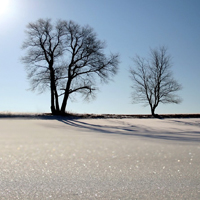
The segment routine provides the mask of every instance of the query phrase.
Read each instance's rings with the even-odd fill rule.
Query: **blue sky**
[[[8,6],[4,13],[0,8],[0,95],[0,112],[50,112],[50,95],[49,90],[42,94],[35,92],[28,91],[29,85],[24,67],[20,59],[26,52],[20,49],[25,38],[25,32],[26,25],[30,22],[34,22],[40,18],[51,18],[54,22],[58,19],[68,20],[72,20],[82,25],[89,25],[94,29],[97,34],[99,39],[106,41],[107,45],[105,52],[109,53],[111,52],[120,54],[120,59],[119,72],[109,84],[104,85],[100,85],[100,90],[97,94],[96,99],[88,103],[83,101],[79,96],[74,100],[69,102],[67,110],[71,112],[82,113],[95,113],[99,114],[104,113],[129,114],[146,114],[150,113],[149,107],[144,107],[140,104],[131,104],[131,81],[129,77],[129,68],[134,65],[131,59],[137,54],[144,57],[148,57],[149,53],[149,47],[153,48],[163,45],[168,46],[168,51],[171,55],[173,59],[173,68],[174,76],[183,87],[179,94],[183,101],[180,105],[166,104],[164,105],[160,104],[156,111],[158,113],[200,113],[200,21],[200,0],[194,0],[103,0],[99,1],[93,0],[8,0]]]

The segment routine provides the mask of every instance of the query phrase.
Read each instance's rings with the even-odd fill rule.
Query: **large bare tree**
[[[135,68],[130,69],[131,78],[133,82],[133,94],[132,92],[133,103],[144,103],[144,105],[149,105],[151,109],[151,114],[155,116],[155,110],[160,103],[166,104],[167,103],[176,103],[176,104],[181,102],[181,100],[175,93],[181,89],[181,85],[173,78],[171,68],[172,67],[171,56],[167,52],[167,48],[163,46],[162,47],[150,50],[150,58],[148,59],[141,58],[140,56],[136,56],[133,60],[135,64]]]
[[[50,88],[51,94],[51,109],[52,113],[65,113],[67,102],[70,96],[71,95],[78,92],[82,94],[86,99],[94,95],[94,92],[98,89],[97,82],[98,77],[102,81],[107,83],[113,75],[117,74],[119,59],[119,55],[117,54],[108,56],[104,53],[105,43],[97,39],[96,34],[90,26],[81,26],[71,21],[60,20],[54,25],[52,24],[50,19],[44,20],[45,19],[40,19],[34,23],[29,23],[26,30],[27,37],[23,44],[22,48],[27,50],[26,55],[22,58],[22,62],[26,64],[26,68],[29,79],[31,83],[32,90],[39,89],[42,93],[46,88]],[[63,96],[61,108],[59,104],[59,97]]]

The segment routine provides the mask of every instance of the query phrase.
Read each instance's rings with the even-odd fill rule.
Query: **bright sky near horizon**
[[[109,84],[100,85],[100,90],[97,94],[96,99],[90,102],[85,102],[77,96],[76,101],[70,101],[66,111],[80,113],[93,113],[100,114],[104,113],[127,114],[146,114],[150,113],[149,107],[145,107],[141,104],[131,104],[131,81],[129,77],[129,68],[134,65],[131,59],[137,54],[144,57],[148,57],[149,53],[149,47],[153,48],[163,45],[168,46],[168,51],[171,55],[173,59],[173,65],[172,69],[176,80],[183,85],[183,89],[178,93],[183,100],[182,104],[160,104],[155,113],[200,113],[200,20],[200,0],[194,0],[103,0],[99,1],[91,0],[0,0],[0,92],[1,96],[0,107],[0,112],[50,112],[50,92],[46,91],[45,93],[41,94],[27,90],[30,86],[26,76],[25,68],[20,59],[26,52],[20,49],[25,38],[25,32],[26,25],[30,22],[34,22],[40,18],[51,18],[54,23],[57,19],[72,20],[82,25],[90,25],[97,34],[99,39],[106,41],[107,45],[106,52],[120,53],[120,59],[119,72]]]

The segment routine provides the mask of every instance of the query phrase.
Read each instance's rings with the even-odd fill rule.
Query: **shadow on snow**
[[[141,137],[143,138],[158,139],[171,141],[192,142],[200,142],[200,131],[196,131],[200,126],[199,122],[195,123],[197,122],[192,123],[172,120],[171,123],[179,123],[179,125],[183,125],[181,129],[175,128],[171,130],[160,130],[155,128],[151,128],[144,125],[140,125],[138,126],[129,124],[125,124],[119,125],[119,121],[117,125],[99,125],[81,121],[76,119],[71,119],[57,118],[57,120],[67,125],[82,129],[84,131],[86,131],[93,132],[93,131],[102,133],[107,134],[111,134],[129,136]],[[195,131],[191,130],[192,129],[184,131],[184,125],[195,126],[197,126],[196,127]]]

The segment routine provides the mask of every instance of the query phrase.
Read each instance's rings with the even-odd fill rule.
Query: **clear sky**
[[[58,19],[68,20],[72,20],[82,25],[89,25],[94,29],[97,34],[99,39],[106,41],[107,45],[106,52],[120,53],[120,58],[119,73],[114,77],[113,81],[108,84],[100,86],[100,90],[97,94],[96,99],[89,103],[82,101],[78,95],[76,101],[69,102],[67,110],[71,112],[82,113],[89,113],[144,114],[150,113],[149,107],[144,107],[140,104],[131,104],[131,81],[129,77],[129,68],[134,65],[131,59],[137,54],[144,57],[148,57],[149,53],[149,47],[153,48],[163,45],[168,46],[168,51],[171,55],[173,59],[173,70],[175,79],[182,84],[183,88],[179,93],[183,101],[180,105],[167,104],[158,106],[157,113],[200,113],[200,0],[98,0],[100,1],[92,0],[0,0],[0,112],[50,112],[50,92],[48,91],[42,94],[35,92],[28,91],[29,86],[24,66],[19,59],[26,53],[20,49],[25,38],[25,32],[26,25],[30,22],[34,22],[40,18],[51,18],[54,22]]]

